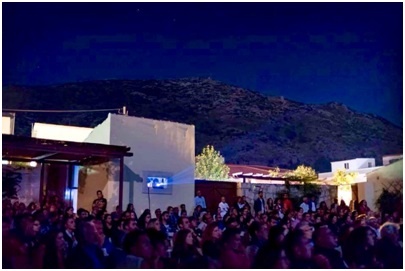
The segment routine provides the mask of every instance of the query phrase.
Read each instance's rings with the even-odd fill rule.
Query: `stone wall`
[[[245,196],[247,201],[253,208],[254,200],[257,199],[259,191],[263,191],[263,196],[266,202],[268,198],[276,199],[279,195],[287,190],[284,184],[274,184],[242,183],[239,187],[238,195]],[[317,200],[318,206],[321,201],[325,201],[329,207],[332,203],[334,198],[337,198],[337,186],[333,186],[321,185],[321,194]],[[291,185],[289,193],[290,198],[300,198],[304,195],[298,190],[298,186]]]

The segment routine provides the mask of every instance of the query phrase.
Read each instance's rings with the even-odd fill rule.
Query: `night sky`
[[[307,103],[341,102],[358,111],[380,115],[402,127],[403,115],[403,43],[402,2],[392,3],[153,3],[3,3],[3,43],[3,84],[45,85],[59,83],[99,79],[158,79],[192,77],[206,77],[269,94]]]

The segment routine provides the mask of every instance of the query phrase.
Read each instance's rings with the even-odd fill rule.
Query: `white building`
[[[358,190],[358,200],[365,199],[368,203],[372,203],[374,199],[371,186],[367,182],[367,174],[376,170],[380,168],[375,166],[375,158],[358,158],[354,159],[331,162],[332,172],[320,173],[318,174],[319,180],[327,183],[334,184],[334,175],[337,170],[343,170],[349,173],[351,172],[356,173],[356,178],[350,183],[357,184]],[[351,189],[345,189],[342,187],[338,187],[338,197],[339,203],[342,198],[348,205],[352,199],[352,193]],[[370,209],[374,207],[369,204]]]
[[[77,142],[84,142],[85,140],[90,134],[93,130],[93,128],[59,125],[43,123],[34,123],[31,132],[31,137],[38,138],[54,140],[70,141]]]
[[[32,136],[50,139],[116,145],[122,145],[130,147],[134,157],[128,157],[124,159],[124,169],[123,210],[129,202],[134,204],[138,216],[146,209],[153,211],[158,208],[165,208],[170,205],[178,206],[184,202],[189,212],[194,204],[194,178],[195,156],[195,129],[192,125],[134,117],[122,115],[109,114],[105,121],[93,129],[80,127],[37,123],[33,126]],[[79,181],[77,201],[77,208],[84,208],[90,211],[92,207],[92,203],[96,196],[96,191],[101,190],[108,202],[107,209],[110,212],[114,211],[119,202],[119,170],[117,170],[118,160],[109,163],[88,167],[85,180]]]
[[[138,214],[147,209],[153,211],[158,208],[165,208],[170,205],[177,206],[184,203],[190,212],[194,202],[194,178],[195,156],[195,127],[192,125],[113,114],[109,114],[106,120],[95,128],[84,142],[118,145],[124,145],[130,147],[134,157],[125,158],[123,209],[129,203],[133,203]],[[83,202],[88,209],[98,190],[102,190],[109,203],[108,210],[112,211],[118,203],[118,180],[111,175],[106,178],[105,170],[101,170],[96,174],[89,175],[86,181],[86,194],[79,193],[79,202]]]

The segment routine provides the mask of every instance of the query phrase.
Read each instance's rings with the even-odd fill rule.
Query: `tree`
[[[287,188],[289,186],[289,182],[292,181],[301,182],[301,187],[300,185],[301,190],[304,195],[308,195],[319,196],[321,193],[321,189],[319,185],[315,183],[318,179],[318,175],[315,170],[311,167],[303,165],[299,165],[296,169],[290,172],[286,173],[285,178],[286,176],[286,184]]]
[[[339,169],[334,173],[333,180],[338,187],[338,192],[339,198],[343,200],[348,204],[350,204],[350,201],[352,192],[351,185],[358,175],[357,172],[347,172],[344,170]]]
[[[20,184],[22,179],[22,175],[19,171],[20,167],[7,166],[3,166],[2,171],[2,196],[3,200],[6,199],[17,199],[18,197],[18,193],[20,189]]]
[[[358,172],[347,172],[344,170],[339,169],[334,173],[333,180],[338,186],[339,186],[344,189],[347,188],[345,189],[351,188],[352,181],[353,182],[356,178],[358,174],[356,173]]]
[[[225,160],[220,154],[220,152],[215,150],[213,146],[207,145],[202,151],[202,153],[196,157],[196,169],[195,174],[196,178],[203,179],[219,180],[224,179],[228,179],[228,175],[230,170],[228,166],[225,164]]]

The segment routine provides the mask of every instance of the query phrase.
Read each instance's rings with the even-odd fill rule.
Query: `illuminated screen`
[[[168,178],[162,177],[147,177],[147,187],[155,189],[167,189],[168,183],[169,182]]]

